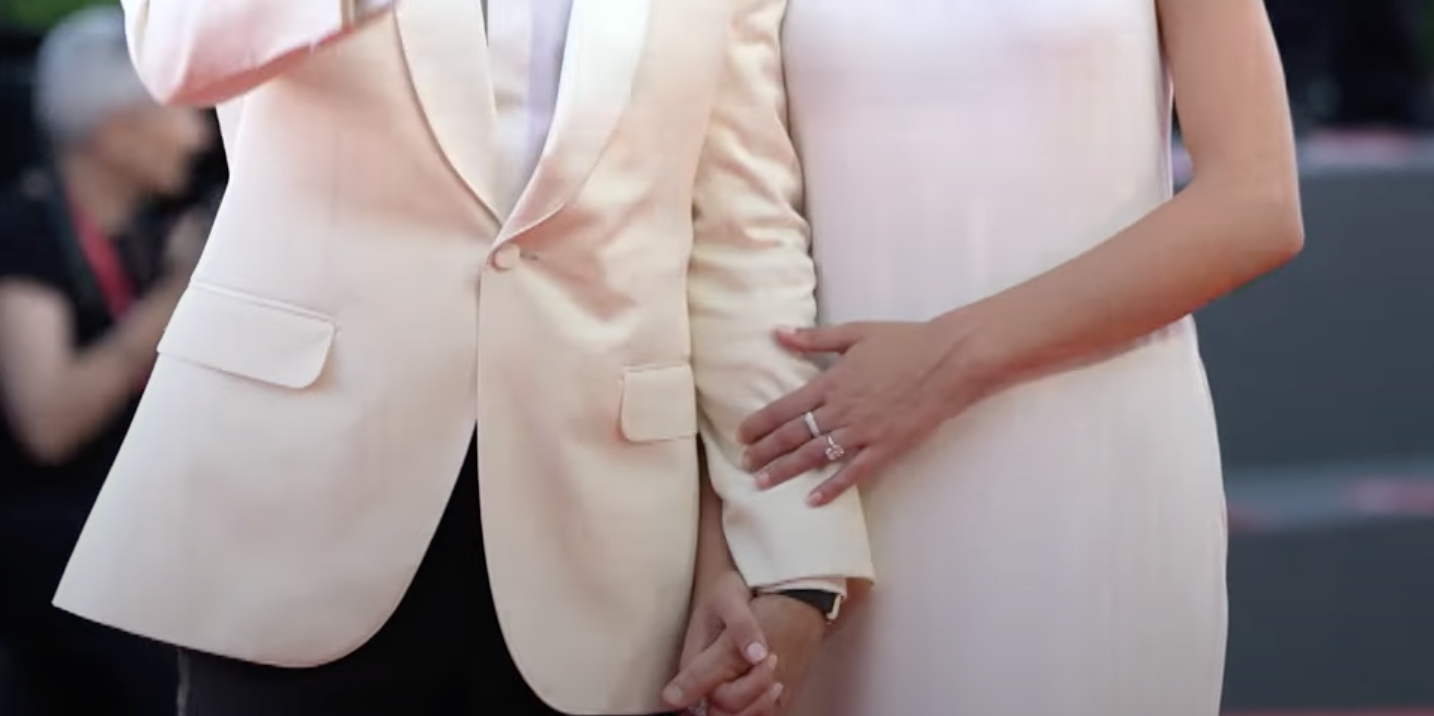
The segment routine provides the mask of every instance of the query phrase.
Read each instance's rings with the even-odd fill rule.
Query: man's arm
[[[391,5],[393,0],[162,0],[123,0],[131,54],[142,80],[157,99],[168,104],[213,106],[245,93],[282,72],[290,64],[351,30],[364,18]]]
[[[739,465],[743,447],[737,443],[737,427],[744,418],[816,376],[816,366],[783,350],[773,338],[777,328],[807,326],[815,322],[815,269],[810,257],[808,227],[799,212],[802,186],[801,171],[786,126],[786,102],[779,41],[786,0],[735,0],[727,61],[695,190],[696,235],[690,269],[690,302],[695,367],[711,481],[724,503],[724,528],[732,556],[748,583],[757,590],[833,583],[838,590],[845,579],[870,580],[872,569],[863,513],[855,492],[820,510],[806,505],[805,497],[830,471],[810,474],[767,492],[758,492],[753,477]]]

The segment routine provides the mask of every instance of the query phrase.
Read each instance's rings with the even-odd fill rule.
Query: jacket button
[[[494,253],[492,259],[492,263],[495,268],[501,271],[505,271],[510,270],[518,266],[522,259],[521,250],[516,245],[508,244],[498,248]]]

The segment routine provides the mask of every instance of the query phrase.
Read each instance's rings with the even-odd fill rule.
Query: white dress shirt
[[[522,80],[512,87],[494,86],[501,145],[514,152],[509,158],[513,174],[509,178],[514,187],[523,187],[531,177],[540,157],[550,129],[556,105],[572,0],[489,0],[485,3],[491,63],[509,65],[513,72],[493,72],[495,77],[513,77]]]
[[[511,172],[504,181],[514,194],[508,198],[511,205],[531,177],[542,153],[555,112],[569,21],[573,0],[482,0],[492,64],[505,66],[505,71],[492,73],[495,78],[519,78],[516,82],[495,85],[494,91],[501,145],[509,151],[508,162]],[[359,0],[357,7],[362,15],[391,8],[397,0]]]
[[[546,143],[556,108],[569,21],[573,0],[482,0],[487,29],[490,63],[508,70],[493,73],[494,78],[517,78],[515,82],[494,84],[494,96],[502,147],[508,152],[506,165],[511,169],[503,184],[509,188],[508,205],[513,206],[532,175]],[[805,579],[779,585],[763,591],[806,589],[830,591],[845,595],[845,579]],[[391,8],[397,0],[358,0],[357,8],[362,15]]]

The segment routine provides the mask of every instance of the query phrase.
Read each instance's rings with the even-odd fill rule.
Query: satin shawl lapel
[[[496,143],[496,119],[482,6],[478,0],[403,0],[395,4],[395,16],[414,90],[435,140],[456,173],[478,199],[500,222],[506,218],[499,198],[501,162]]]
[[[574,0],[565,47],[559,90],[552,126],[533,176],[519,198],[498,239],[499,244],[525,232],[552,216],[574,198],[598,161],[630,99],[632,87],[645,44],[651,0]]]

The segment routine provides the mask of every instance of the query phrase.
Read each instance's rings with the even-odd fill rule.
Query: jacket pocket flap
[[[691,367],[685,364],[626,368],[623,374],[622,402],[620,409],[620,427],[625,438],[636,443],[653,442],[690,437],[697,433],[697,411],[694,376]]]
[[[192,283],[183,295],[158,346],[159,353],[238,376],[289,389],[301,389],[313,385],[322,373],[336,332],[334,320],[313,311],[207,284]]]

